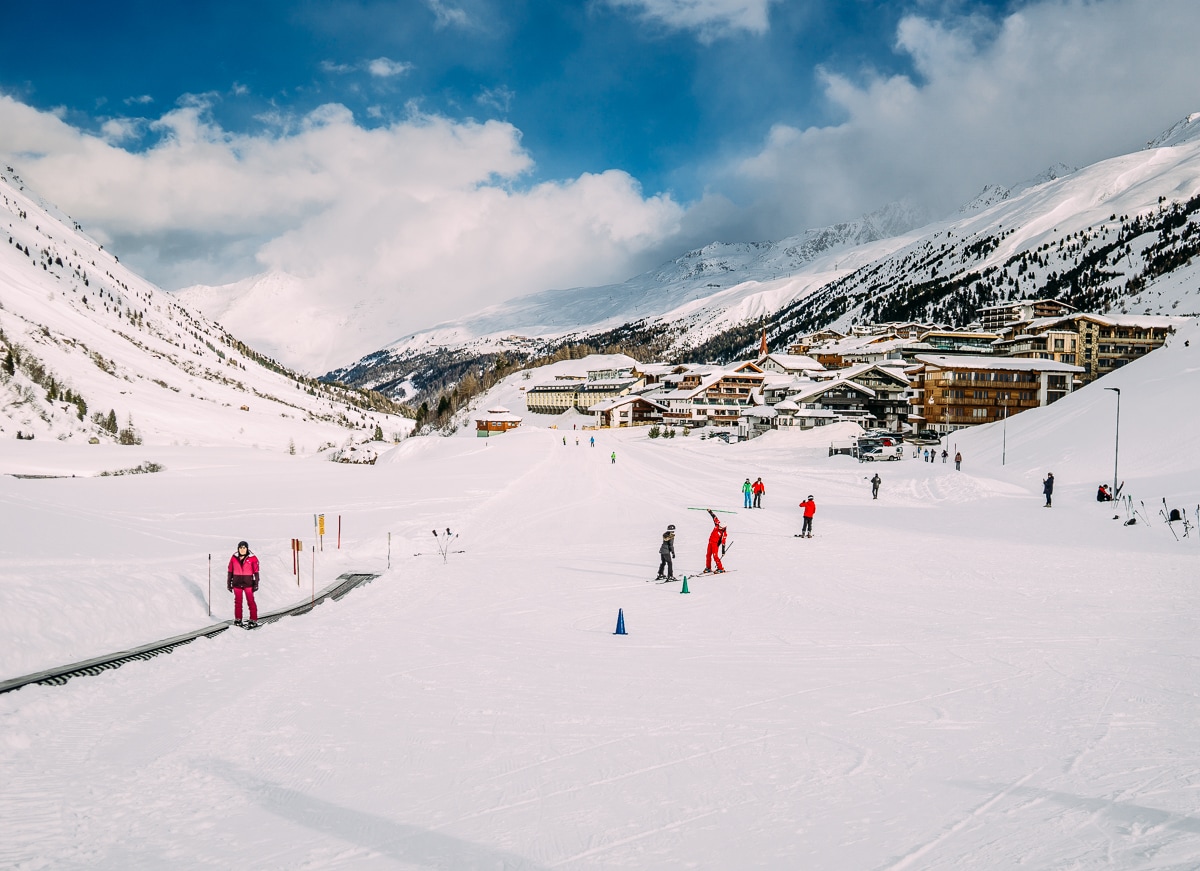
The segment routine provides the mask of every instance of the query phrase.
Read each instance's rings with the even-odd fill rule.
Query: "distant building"
[[[642,378],[633,374],[632,369],[618,370],[589,371],[587,381],[581,385],[575,399],[575,408],[582,412],[588,413],[600,402],[629,394],[646,384]]]
[[[995,342],[1001,338],[1000,333],[963,330],[935,329],[937,330],[928,330],[921,334],[920,340],[937,353],[966,354],[988,354],[995,353]]]
[[[819,362],[810,356],[778,353],[769,353],[759,358],[756,362],[756,366],[763,372],[772,372],[793,375],[798,375],[805,372],[813,372],[822,371],[826,368]]]
[[[1026,322],[1045,317],[1061,317],[1074,313],[1076,308],[1066,303],[1051,299],[1022,299],[977,309],[977,315],[981,329],[985,332],[996,332],[1017,323]]]
[[[1083,372],[1082,367],[1050,360],[954,355],[919,355],[912,373],[915,383],[912,393],[910,423],[916,429],[930,429],[944,433],[971,426],[991,422],[1027,409],[1047,405],[1072,392],[1076,375]]]
[[[663,423],[695,427],[709,424],[728,425],[736,424],[743,408],[754,405],[754,396],[759,394],[764,378],[763,374],[753,363],[743,363],[732,369],[698,370],[683,373],[675,389],[653,394],[653,399],[666,404],[669,409],[663,413]]]
[[[576,399],[581,387],[585,383],[584,379],[562,379],[528,388],[525,392],[526,407],[529,412],[547,414],[560,414],[575,407]]]
[[[653,397],[630,394],[599,401],[591,406],[591,412],[595,417],[596,426],[616,428],[645,425],[661,422],[664,412],[668,410],[667,404]]]
[[[512,413],[506,408],[501,405],[488,409],[486,413],[475,418],[478,437],[487,437],[494,434],[502,433],[520,426],[522,418]]]

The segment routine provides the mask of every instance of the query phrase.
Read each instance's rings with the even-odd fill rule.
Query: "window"
[[[988,415],[988,410],[983,408],[976,408],[972,410],[972,417],[976,419],[982,418],[986,418]]]

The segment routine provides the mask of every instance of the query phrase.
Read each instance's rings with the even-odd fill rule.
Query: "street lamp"
[[[1113,499],[1117,498],[1118,465],[1119,449],[1119,431],[1120,401],[1121,389],[1110,387],[1103,389],[1115,392],[1117,400],[1116,409],[1116,425],[1114,453]]]
[[[1004,399],[1003,408],[1002,441],[1002,466],[1005,466],[1006,456],[1006,432],[1008,401],[1008,395],[1006,394]]]

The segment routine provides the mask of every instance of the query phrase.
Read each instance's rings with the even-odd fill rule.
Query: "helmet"
[[[676,530],[676,526],[674,524],[669,524],[666,528],[670,531]]]

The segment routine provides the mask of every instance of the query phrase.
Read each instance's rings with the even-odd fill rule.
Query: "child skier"
[[[235,593],[235,625],[242,626],[242,600],[244,595],[248,602],[250,618],[245,627],[252,629],[257,627],[257,608],[254,595],[259,585],[259,560],[250,552],[247,541],[238,542],[237,551],[230,558],[227,574],[227,589]]]
[[[663,534],[660,549],[660,563],[656,580],[674,580],[673,569],[673,559],[675,555],[674,543],[675,535],[675,525],[671,524]],[[664,568],[667,572],[664,577]]]
[[[707,547],[705,573],[711,573],[713,560],[716,564],[716,574],[725,572],[718,550],[723,548],[727,540],[727,529],[712,510],[708,508],[708,512],[712,518],[715,527],[710,534]]]

